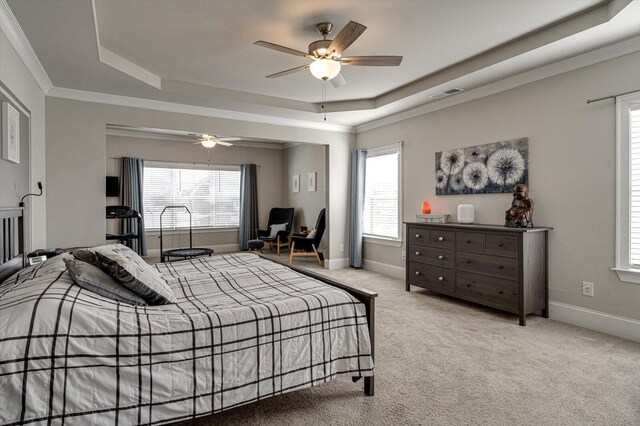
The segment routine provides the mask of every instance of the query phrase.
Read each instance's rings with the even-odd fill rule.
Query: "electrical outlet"
[[[594,296],[594,284],[590,282],[583,281],[582,284],[582,292],[583,296],[587,296],[592,297]]]
[[[340,244],[339,246],[339,250],[340,252],[344,252],[344,244]]]
[[[406,260],[406,251],[401,251],[401,258],[402,260]]]

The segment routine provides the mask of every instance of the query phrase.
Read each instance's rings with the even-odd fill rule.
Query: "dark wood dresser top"
[[[539,232],[552,230],[552,227],[515,228],[507,227],[502,225],[488,224],[475,224],[453,223],[429,223],[410,221],[406,221],[405,224],[409,225],[413,225],[437,227],[445,229],[451,228],[452,229],[481,230],[512,232],[519,233],[528,232]]]

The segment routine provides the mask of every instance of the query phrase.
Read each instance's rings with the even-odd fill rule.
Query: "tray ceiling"
[[[327,111],[335,111],[327,121],[352,126],[431,101],[428,95],[454,84],[468,90],[514,74],[640,34],[640,12],[637,0],[618,16],[614,4],[626,5],[626,1],[576,0],[548,1],[533,0],[383,1],[274,1],[252,0],[239,1],[151,0],[120,1],[108,0],[81,1],[71,0],[6,0],[55,87],[169,102],[301,120],[319,121],[318,107],[322,84],[305,71],[278,79],[265,79],[265,75],[306,63],[305,59],[259,48],[251,43],[261,39],[302,50],[311,42],[320,38],[315,29],[315,23],[327,20],[335,24],[334,35],[351,19],[369,27],[349,49],[349,55],[391,54],[405,56],[401,67],[343,67],[348,85],[338,88],[327,85]]]

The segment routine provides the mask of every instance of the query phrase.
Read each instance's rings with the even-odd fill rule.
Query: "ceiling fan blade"
[[[309,63],[305,65],[293,68],[273,74],[266,76],[266,78],[276,78],[291,74],[305,69],[310,67]]]
[[[222,142],[225,142],[238,141],[242,140],[242,138],[236,137],[218,137],[217,139]]]
[[[349,57],[341,58],[340,62],[344,65],[367,66],[399,66],[403,60],[403,56],[355,56],[353,57]]]
[[[229,142],[220,141],[216,143],[219,145],[225,146],[229,147],[227,146],[233,146],[233,144]]]
[[[330,52],[334,51],[341,54],[367,29],[367,27],[354,21],[350,21],[338,34],[335,38],[327,50]]]
[[[344,77],[340,72],[337,76],[330,80],[329,80],[333,86],[334,87],[336,88],[341,87],[347,84],[347,83]]]
[[[255,45],[263,47],[296,56],[304,57],[308,58],[313,59],[313,56],[301,51],[290,48],[280,45],[260,40],[253,43]]]

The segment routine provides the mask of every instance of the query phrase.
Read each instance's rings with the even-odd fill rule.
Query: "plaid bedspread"
[[[173,422],[218,412],[261,399],[325,382],[339,375],[372,376],[373,370],[364,306],[347,293],[252,254],[244,253],[155,265],[169,283],[178,300],[178,304],[149,307],[136,307],[115,302],[75,285],[65,270],[63,255],[21,271],[0,286],[0,424],[151,424]]]

